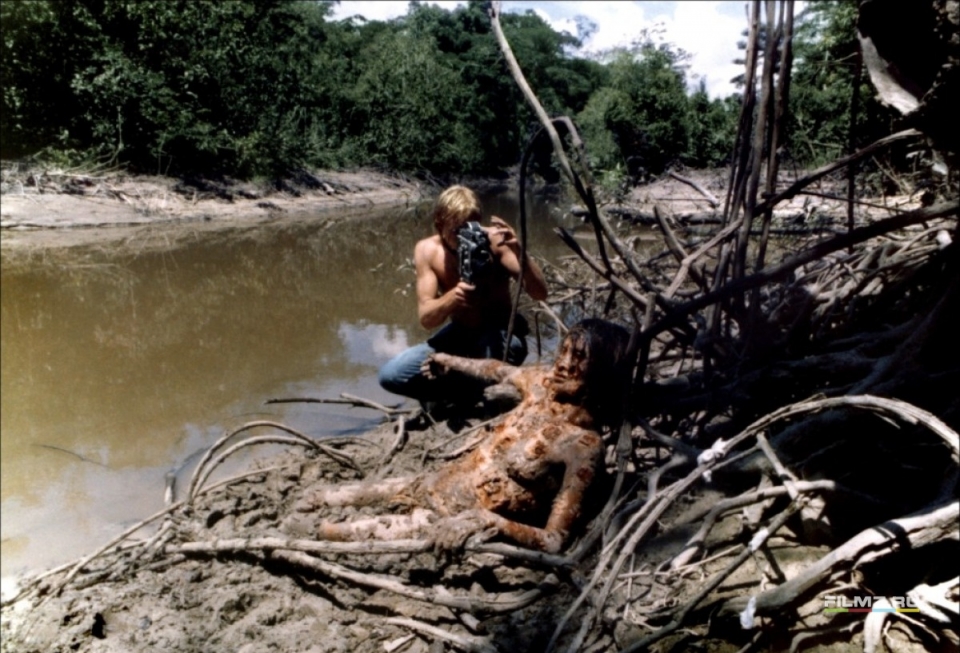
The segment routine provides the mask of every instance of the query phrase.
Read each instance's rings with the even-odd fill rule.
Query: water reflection
[[[344,391],[389,404],[400,399],[378,388],[375,370],[394,354],[427,336],[417,323],[410,256],[415,242],[433,230],[428,210],[421,208],[332,223],[328,220],[218,231],[171,249],[91,249],[73,253],[66,262],[3,270],[0,315],[2,362],[0,485],[3,576],[64,562],[94,548],[162,506],[164,475],[172,468],[181,468],[224,432],[254,419],[277,419],[313,436],[361,432],[381,420],[378,413],[344,406],[264,403],[269,397],[335,397]],[[567,252],[551,232],[556,221],[544,206],[531,213],[531,241],[534,252],[551,258]],[[516,200],[487,198],[487,208],[516,224]]]

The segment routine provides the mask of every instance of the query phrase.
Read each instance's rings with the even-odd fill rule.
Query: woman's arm
[[[512,381],[521,368],[493,359],[472,359],[441,353],[435,353],[426,359],[422,367],[422,372],[429,378],[439,377],[449,371],[459,372],[478,379],[494,382]]]
[[[601,438],[592,431],[577,429],[570,438],[560,438],[555,450],[546,453],[542,459],[544,464],[564,463],[565,467],[562,485],[553,502],[550,514],[545,526],[541,528],[518,522],[488,510],[471,511],[472,519],[476,524],[474,531],[489,529],[525,547],[550,553],[558,553],[566,542],[572,529],[581,516],[583,500],[586,491],[592,482],[602,456],[603,447]]]

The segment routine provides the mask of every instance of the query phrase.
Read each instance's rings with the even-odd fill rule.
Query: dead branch
[[[527,82],[523,73],[503,32],[499,21],[500,9],[500,2],[491,2],[489,9],[489,15],[495,36],[513,77],[528,103],[534,111],[550,139],[562,170],[572,184],[577,185],[576,177],[567,157],[560,137],[550,118]]]
[[[497,648],[490,642],[490,638],[468,635],[456,634],[424,622],[408,618],[393,617],[383,620],[387,623],[404,627],[449,643],[458,649],[470,653],[499,653]]]
[[[466,550],[470,552],[495,554],[507,558],[532,563],[538,566],[555,568],[560,567],[572,567],[575,563],[574,556],[567,556],[547,553],[499,542],[487,542],[476,544],[467,544]]]
[[[664,295],[669,298],[673,295],[683,282],[687,273],[691,271],[691,265],[698,259],[715,246],[734,234],[741,224],[741,220],[736,220],[722,230],[691,254],[686,254],[667,223],[661,217],[659,211],[655,210],[655,214],[666,237],[668,245],[677,257],[680,263],[680,268]],[[702,286],[706,285],[706,280],[698,275],[694,279]]]
[[[641,308],[645,308],[647,303],[645,298],[643,297],[611,270],[606,269],[581,247],[576,241],[571,234],[562,228],[558,227],[555,231],[570,248],[599,275],[611,282],[636,305]]]
[[[592,623],[626,560],[648,533],[664,510],[681,494],[712,469],[724,465],[720,461],[721,456],[703,457],[701,464],[683,479],[674,483],[661,494],[649,498],[642,508],[636,512],[615,537],[606,545],[596,566],[592,578],[558,623],[547,649],[552,650],[570,618],[589,596],[594,606],[581,623]],[[852,396],[827,399],[814,399],[787,406],[757,420],[732,439],[718,447],[718,452],[731,451],[746,440],[765,430],[778,421],[804,414],[845,406],[869,410],[904,420],[908,423],[927,426],[944,440],[956,461],[960,455],[960,437],[940,420],[928,412],[898,400],[867,396]],[[603,577],[607,577],[597,597],[591,594]],[[611,563],[614,546],[620,555]],[[732,459],[725,462],[730,465]]]
[[[342,392],[340,398],[318,398],[304,397],[282,398],[272,398],[265,401],[264,404],[304,403],[336,404],[370,408],[384,413],[389,416],[401,415],[407,415],[417,409],[402,409],[399,404],[388,406],[366,399]]]
[[[675,570],[686,565],[701,551],[707,535],[719,517],[730,510],[742,507],[769,499],[787,494],[787,488],[783,486],[772,486],[720,501],[704,517],[698,530],[687,542],[686,547],[670,561],[670,569]],[[797,494],[810,492],[833,491],[837,487],[835,482],[827,480],[822,481],[798,482],[793,486]]]
[[[960,207],[960,201],[954,200],[901,214],[832,238],[790,257],[778,264],[746,277],[732,281],[710,292],[678,306],[645,331],[642,337],[651,339],[660,333],[682,322],[685,317],[697,311],[754,288],[762,286],[782,278],[799,267],[822,258],[831,253],[884,234],[937,218],[955,215]]]
[[[192,491],[188,496],[188,500],[192,499],[203,487],[204,483],[218,466],[237,451],[246,447],[262,444],[284,444],[296,446],[312,446],[299,439],[286,436],[256,436],[244,440],[229,448],[211,461],[200,472],[200,467],[191,483]]]
[[[208,554],[248,552],[252,551],[263,552],[278,550],[296,551],[315,554],[379,555],[393,553],[417,553],[430,552],[433,548],[432,542],[425,540],[401,540],[387,541],[373,540],[354,542],[343,542],[318,540],[286,539],[274,537],[259,537],[261,538],[215,540],[166,545],[163,550],[169,554]]]
[[[393,457],[397,453],[404,447],[407,441],[407,435],[404,416],[398,416],[396,427],[396,436],[390,448],[379,461],[377,465],[381,470],[385,468],[385,466]]]
[[[692,179],[681,175],[673,171],[668,171],[668,175],[676,180],[688,185],[701,194],[710,203],[711,207],[716,208],[721,204],[717,198],[699,183]]]
[[[334,460],[344,465],[349,466],[357,471],[362,475],[363,471],[353,458],[321,443],[283,424],[264,420],[248,422],[237,429],[227,433],[215,442],[207,451],[198,464],[190,483],[187,496],[192,497],[196,494],[199,480],[206,477],[205,468],[217,451],[231,439],[243,432],[259,427],[267,427],[276,428],[289,434],[304,444],[329,456]]]
[[[742,597],[728,601],[721,607],[721,614],[739,613],[745,608],[749,599],[755,598],[756,614],[770,614],[777,610],[790,605],[818,585],[834,581],[852,569],[874,560],[909,549],[915,550],[936,541],[960,539],[957,528],[960,504],[955,500],[948,503],[926,508],[901,518],[885,522],[862,532],[828,554],[786,583],[751,597]]]
[[[376,409],[389,415],[402,414],[407,414],[416,409],[399,410],[400,404],[389,407],[374,401],[356,396],[348,393],[341,393],[340,397],[344,400],[352,402],[356,405]]]
[[[625,649],[623,653],[632,653],[646,648],[680,628],[693,610],[731,574],[737,569],[763,545],[774,534],[778,531],[795,512],[799,510],[799,505],[794,501],[788,508],[783,511],[766,527],[761,529],[746,548],[721,572],[717,574],[697,592],[695,596],[684,605],[676,614],[671,622],[662,628],[648,636],[641,639]]]
[[[882,138],[850,155],[836,160],[817,169],[794,182],[784,190],[763,201],[757,208],[762,211],[766,210],[785,200],[792,198],[806,187],[829,174],[865,158],[889,146],[902,141],[919,138],[923,135],[915,129],[907,129]]]
[[[446,607],[475,613],[496,614],[511,612],[522,608],[536,601],[547,591],[553,588],[555,581],[548,578],[537,588],[527,591],[488,596],[456,594],[442,586],[420,589],[411,586],[391,578],[358,572],[332,562],[325,561],[302,552],[279,550],[275,550],[269,553],[270,557],[329,577],[349,581],[361,586],[384,590],[409,598]]]
[[[960,581],[960,577],[955,577],[934,586],[922,583],[907,592],[907,596],[914,599],[915,604],[920,608],[922,614],[942,623],[953,623],[960,615],[960,605],[955,601],[950,601],[947,597],[949,593],[956,593]]]

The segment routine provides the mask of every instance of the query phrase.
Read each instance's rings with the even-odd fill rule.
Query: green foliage
[[[2,64],[0,68],[0,83],[2,87],[2,112],[0,116],[0,138],[3,158],[23,156],[49,145],[66,146],[69,139],[69,117],[78,110],[69,90],[74,70],[74,55],[84,37],[81,31],[75,31],[73,41],[69,43],[65,35],[69,13],[66,6],[51,3],[45,0],[24,0],[20,2],[0,2],[0,24],[2,28]]]
[[[461,85],[455,71],[442,65],[434,43],[428,39],[419,38],[406,31],[398,31],[372,42],[359,55],[360,75],[351,91],[358,130],[350,135],[357,148],[368,155],[373,163],[395,169],[427,169],[436,167],[456,170],[469,169],[478,165],[479,135],[458,120],[459,109],[467,100],[468,89]]]
[[[705,168],[723,165],[729,160],[733,143],[736,133],[736,122],[739,110],[739,104],[736,97],[732,96],[724,100],[716,99],[710,100],[702,80],[699,89],[689,98],[688,115],[688,145],[682,158],[686,165],[696,168]]]
[[[37,2],[3,3],[4,52],[4,156],[19,156],[45,144],[107,146],[116,158],[145,171],[272,172],[315,156],[321,131],[310,110],[321,105],[324,88],[319,69],[311,65],[314,43],[322,41],[327,4],[248,0],[220,3],[159,0],[143,0],[133,3],[116,0],[68,0]]]
[[[452,11],[412,1],[406,16],[390,21],[330,20],[331,3],[302,0],[232,0],[226,3],[188,0],[22,0],[0,3],[2,26],[2,157],[21,157],[41,151],[97,153],[140,172],[179,174],[281,175],[300,167],[380,166],[395,170],[436,175],[489,174],[514,166],[537,122],[512,79],[492,33],[484,2],[474,0]],[[578,36],[556,32],[534,12],[504,14],[500,21],[525,74],[549,113],[577,118],[592,160],[610,181],[633,177],[641,168],[656,173],[677,160],[692,165],[713,165],[723,160],[730,142],[730,107],[700,94],[686,96],[683,52],[645,32],[635,46],[598,61],[577,56]],[[592,27],[582,21],[577,32],[587,35]]]
[[[845,153],[848,148],[851,99],[859,67],[859,44],[856,31],[857,0],[812,1],[799,17],[794,43],[794,65],[792,76],[787,146],[794,158],[806,165],[820,165]],[[893,113],[878,102],[864,70],[859,76],[859,94],[860,108],[854,132],[854,146],[859,147],[891,132]]]
[[[595,92],[579,117],[596,164],[602,168],[623,165],[633,177],[643,172],[660,173],[686,151],[689,136],[688,105],[684,72],[682,67],[683,55],[670,46],[656,45],[648,36],[640,45],[630,49],[618,49],[609,54],[611,60],[607,65],[609,77],[607,84]]]
[[[602,87],[592,95],[583,111],[578,115],[577,120],[587,147],[591,167],[599,169],[611,169],[623,166],[625,158],[615,135],[615,127],[623,121],[628,114],[630,99],[623,92],[610,87]]]

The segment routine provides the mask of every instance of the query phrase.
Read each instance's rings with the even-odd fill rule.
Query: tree
[[[876,100],[868,79],[860,71],[860,54],[856,28],[858,2],[854,0],[844,0],[837,2],[811,2],[799,17],[794,42],[795,63],[792,75],[791,110],[788,124],[787,147],[795,158],[807,165],[819,165],[840,155],[849,147],[850,111],[854,86],[859,84],[859,95],[862,107],[858,114],[852,143],[854,147],[875,141],[891,131],[893,114]]]
[[[319,95],[324,89],[319,69],[312,67],[313,54],[324,37],[324,17],[329,14],[329,3],[238,0],[228,3],[169,2],[157,0],[129,3],[118,0],[39,1],[3,4],[4,42],[4,155],[21,156],[46,145],[106,148],[116,158],[142,171],[217,171],[244,174],[275,170],[316,155],[317,138],[302,138],[312,127],[317,132],[310,110],[323,104]]]
[[[406,31],[387,32],[360,52],[361,73],[351,94],[360,130],[350,136],[370,162],[394,169],[418,171],[444,169],[453,172],[465,172],[474,169],[480,162],[479,134],[467,124],[458,119],[462,106],[468,101],[467,92],[455,71],[448,68],[437,54],[435,43]]]
[[[617,49],[607,54],[608,83],[593,94],[578,119],[584,130],[584,136],[595,156],[594,164],[604,167],[621,165],[632,177],[646,172],[660,173],[672,162],[678,160],[687,147],[688,136],[686,84],[683,63],[687,55],[670,44],[654,44],[651,34],[645,33],[637,46]]]
[[[738,106],[735,98],[709,100],[705,84],[702,79],[698,88],[689,98],[688,131],[688,145],[682,157],[683,162],[689,166],[703,168],[723,165],[729,160],[735,133]]]
[[[436,176],[498,173],[516,164],[537,123],[511,80],[491,30],[485,3],[475,0],[452,11],[413,1],[406,15],[391,21],[368,21],[359,16],[332,22],[329,2],[269,0],[237,0],[227,3],[198,3],[180,0],[25,0],[2,4],[3,157],[21,157],[49,147],[64,152],[99,153],[135,172],[251,176],[281,176],[296,168],[371,165]],[[685,54],[652,32],[644,32],[634,45],[598,59],[577,57],[581,41],[595,27],[580,19],[576,36],[555,30],[534,12],[505,14],[502,24],[532,85],[540,90],[547,112],[582,119],[594,163],[612,169],[658,172],[674,160],[696,164],[719,161],[716,126],[723,111],[709,103],[692,110],[685,92]],[[696,149],[688,147],[690,129],[698,133]]]
[[[0,134],[2,138],[2,157],[8,158],[20,157],[51,145],[69,148],[78,144],[71,134],[75,116],[80,109],[71,91],[71,83],[76,70],[89,59],[91,50],[96,47],[96,35],[84,18],[83,6],[76,2],[51,3],[47,0],[25,0],[21,2],[0,3],[0,22],[3,31],[0,72],[2,83],[2,111],[0,115]]]

